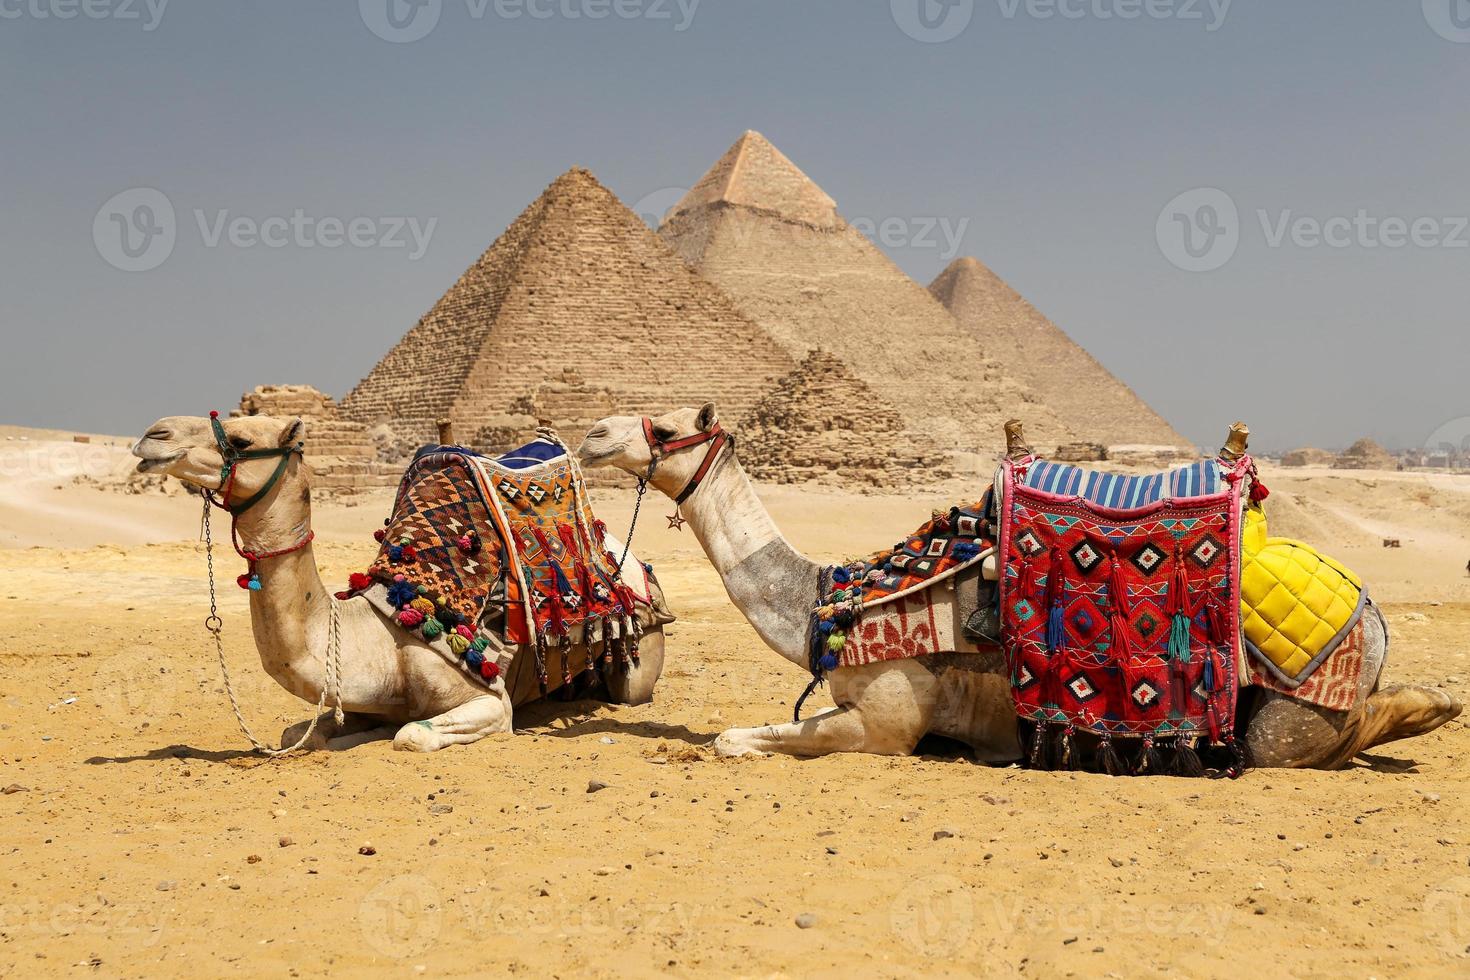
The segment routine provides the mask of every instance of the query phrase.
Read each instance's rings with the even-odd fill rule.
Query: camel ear
[[[703,405],[699,411],[697,419],[697,425],[700,431],[708,431],[718,422],[716,407],[713,402],[708,402]]]
[[[305,427],[304,420],[299,417],[288,423],[282,433],[278,445],[283,448],[303,443],[305,434]]]

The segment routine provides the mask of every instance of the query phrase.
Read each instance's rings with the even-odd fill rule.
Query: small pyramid
[[[747,472],[757,480],[784,483],[818,480],[879,486],[906,483],[908,470],[922,465],[926,480],[945,478],[941,459],[924,459],[905,440],[901,414],[852,373],[841,359],[822,349],[811,351],[791,373],[780,379],[737,425],[740,459]]]
[[[1334,464],[1334,468],[1342,469],[1379,470],[1398,470],[1398,461],[1381,445],[1370,438],[1363,438],[1356,442],[1339,456]]]
[[[743,313],[760,325],[796,359],[820,346],[833,352],[855,375],[896,407],[914,440],[931,448],[970,451],[1003,447],[1005,420],[1023,417],[1038,447],[1076,438],[1034,393],[1011,377],[927,290],[907,277],[872,242],[838,216],[831,198],[758,133],[746,132],[668,215],[658,233],[696,270],[730,296]]]
[[[713,286],[691,271],[642,221],[587,171],[573,168],[553,182],[467,270],[341,403],[343,415],[369,425],[386,423],[404,438],[431,441],[436,418],[450,417],[462,442],[497,449],[532,430],[538,419],[550,420],[570,443],[596,419],[614,413],[650,414],[714,399],[730,413],[744,412],[794,361]]]
[[[930,290],[976,340],[1009,371],[1033,389],[1060,416],[1063,423],[1087,440],[1104,446],[1165,447],[1193,453],[1189,443],[1127,386],[979,260],[967,257],[954,260],[930,285]]]

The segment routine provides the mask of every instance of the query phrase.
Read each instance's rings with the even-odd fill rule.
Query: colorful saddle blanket
[[[593,645],[601,641],[601,658],[615,653],[622,663],[636,654],[636,603],[651,603],[651,588],[641,565],[636,586],[627,584],[615,572],[618,559],[607,551],[604,526],[592,514],[577,463],[560,443],[542,438],[498,460],[458,447],[424,447],[406,470],[390,516],[375,536],[382,546],[368,573],[351,576],[350,590],[364,594],[397,623],[491,684],[509,665],[519,646],[533,646],[542,690],[548,687],[544,664],[545,649],[585,644],[590,663]],[[571,661],[563,655],[564,683],[570,683]]]
[[[994,549],[983,502],[935,513],[930,520],[891,548],[823,571],[810,632],[810,665],[815,676],[839,667],[954,650],[954,629],[945,617],[937,618],[928,589],[979,562]]]
[[[1246,648],[1287,691],[1299,688],[1342,645],[1359,623],[1369,597],[1359,576],[1304,543],[1288,539],[1268,537],[1265,514],[1257,505],[1247,508],[1243,540],[1244,562],[1241,593],[1242,629]]]
[[[1003,461],[997,480],[1001,563],[999,596],[1003,643],[1010,668],[1013,696],[1019,715],[1036,723],[1040,737],[1050,725],[1063,731],[1088,730],[1107,741],[1114,736],[1193,738],[1207,735],[1212,742],[1231,742],[1238,682],[1239,592],[1242,484],[1252,468],[1248,457],[1231,466],[1214,460],[1155,477],[1111,478],[1030,458]]]

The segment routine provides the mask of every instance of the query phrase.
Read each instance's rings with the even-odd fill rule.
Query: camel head
[[[141,460],[136,469],[141,473],[159,473],[174,477],[195,489],[219,490],[224,460],[208,417],[175,416],[163,418],[154,423],[132,448],[132,454]],[[229,445],[241,453],[280,449],[303,442],[305,427],[303,419],[284,420],[258,415],[220,420]],[[278,455],[244,460],[236,462],[228,503],[233,505],[247,500],[267,485],[281,460]],[[299,459],[292,458],[282,477],[289,477],[297,471]]]
[[[577,450],[578,459],[585,468],[614,466],[639,477],[646,476],[653,458],[653,450],[645,434],[642,416],[611,416],[594,423]],[[719,423],[715,405],[707,402],[702,408],[681,408],[651,419],[654,438],[662,443],[671,443],[709,433]],[[697,472],[709,448],[708,442],[666,452],[660,460],[650,484],[670,497],[675,497]]]

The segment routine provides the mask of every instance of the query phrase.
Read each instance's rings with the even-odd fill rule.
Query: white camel
[[[311,499],[308,468],[295,448],[305,441],[304,421],[252,416],[221,421],[228,443],[237,452],[273,455],[238,462],[225,502],[238,508],[265,489],[259,500],[236,515],[242,549],[259,555],[287,552],[258,562],[259,589],[250,592],[250,613],[256,645],[266,672],[290,693],[309,702],[334,705],[338,694],[329,675],[327,655],[335,617],[340,655],[340,701],[346,717],[338,725],[331,710],[320,716],[307,748],[341,748],[392,736],[394,749],[428,752],[511,730],[514,704],[503,677],[487,684],[472,678],[407,631],[387,621],[362,597],[338,601],[318,573],[311,542]],[[157,421],[133,447],[140,472],[168,474],[199,490],[220,490],[224,456],[217,444],[209,417],[167,417]],[[650,701],[663,664],[664,646],[662,628],[645,618],[638,662],[624,670],[607,671],[604,680],[611,701],[635,705]],[[287,728],[281,737],[287,746],[301,738],[310,721]],[[573,649],[572,663],[580,661],[582,650]]]
[[[578,452],[584,467],[615,466],[643,478],[655,456],[651,444],[675,444],[676,449],[660,456],[650,484],[673,498],[685,492],[697,471],[708,467],[681,509],[733,601],[767,645],[804,671],[808,670],[807,631],[821,568],[789,545],[756,495],[731,446],[709,461],[708,445],[697,438],[719,430],[714,404],[699,409],[683,408],[651,420],[622,416],[603,419],[590,430]],[[1004,656],[970,649],[835,669],[828,676],[835,708],[800,722],[724,731],[715,741],[716,752],[725,756],[775,752],[816,757],[834,752],[910,754],[924,735],[932,733],[968,743],[982,762],[1012,762],[1023,757]],[[1387,633],[1380,617],[1366,617],[1365,672],[1374,679],[1363,699],[1347,712],[1328,711],[1264,689],[1243,700],[1245,743],[1255,766],[1335,769],[1372,746],[1429,732],[1460,714],[1459,702],[1442,690],[1412,684],[1378,689],[1377,678],[1387,656]]]

